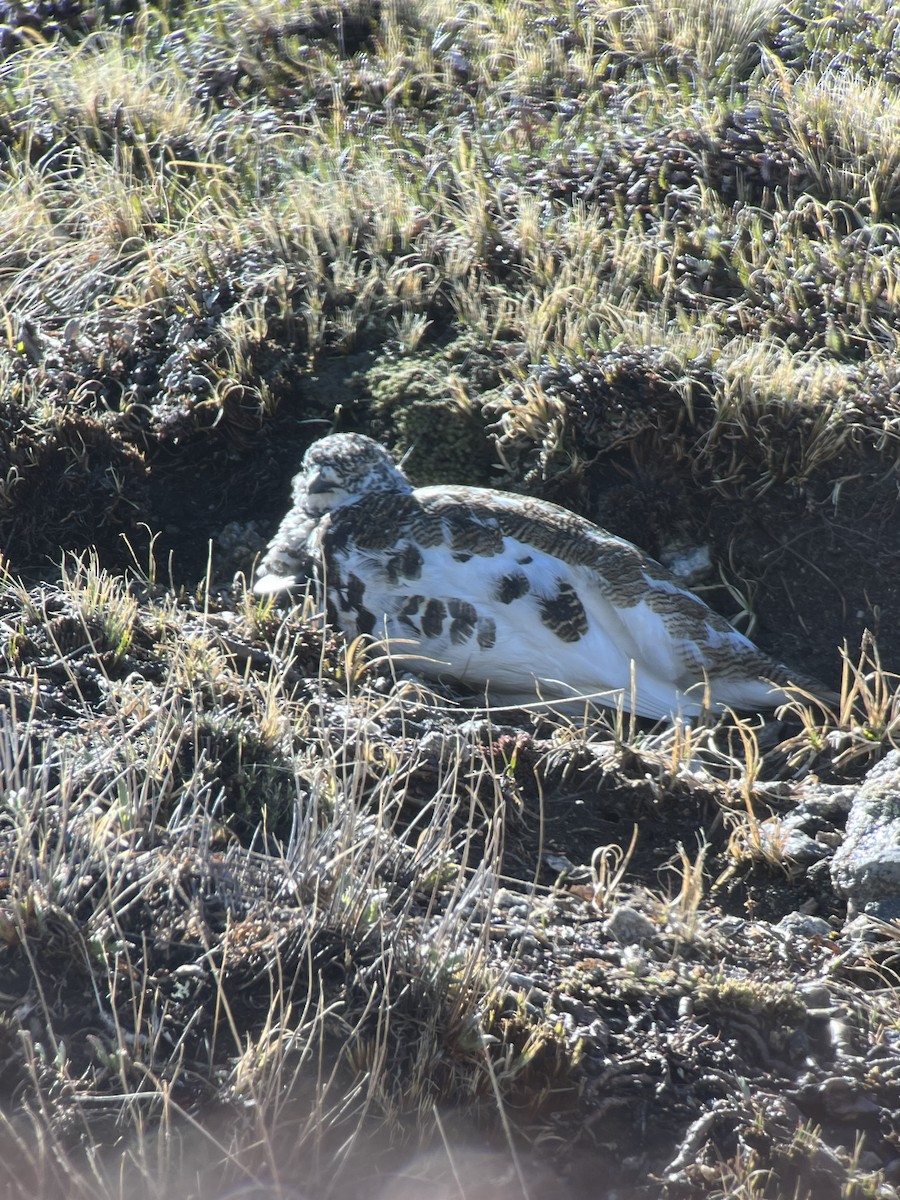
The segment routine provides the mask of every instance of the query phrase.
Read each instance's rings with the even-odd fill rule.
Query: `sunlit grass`
[[[830,708],[801,693],[772,720],[648,732],[621,712],[577,720],[508,710],[465,710],[396,671],[381,647],[339,641],[310,600],[285,613],[214,577],[169,589],[154,566],[123,577],[90,542],[141,528],[177,463],[191,490],[224,479],[206,507],[168,512],[166,533],[214,537],[229,488],[270,502],[288,453],[326,426],[370,427],[398,452],[451,440],[428,406],[477,431],[480,481],[575,497],[592,516],[608,474],[673,466],[698,502],[689,534],[707,541],[706,515],[724,498],[753,506],[797,497],[836,521],[844,497],[895,478],[900,440],[898,345],[900,122],[890,74],[898,17],[889,4],[509,0],[494,4],[216,0],[181,12],[173,5],[52,32],[28,26],[0,66],[0,512],[30,581],[0,581],[0,648],[5,696],[0,724],[0,933],[3,1059],[17,1107],[0,1106],[0,1191],[40,1198],[288,1193],[343,1197],[344,1181],[381,1150],[440,1140],[446,1112],[461,1113],[515,1161],[527,1141],[559,1171],[605,1142],[607,1122],[637,1108],[671,1132],[673,1189],[700,1165],[708,1192],[773,1195],[781,1176],[754,1155],[770,1134],[764,1076],[733,1078],[724,1059],[799,966],[832,991],[857,950],[782,943],[765,961],[776,982],[741,979],[775,935],[753,912],[760,880],[801,886],[766,807],[770,774],[801,790],[811,771],[847,786],[900,742],[897,673],[867,634],[858,657],[846,652],[841,700]],[[750,629],[765,566],[737,559],[718,568]],[[880,1032],[854,1009],[854,1037],[869,1056],[897,1025],[896,1004],[867,992]],[[600,923],[636,897],[650,915],[636,944],[617,948]],[[814,1156],[822,1135],[792,1117],[784,1161]],[[892,951],[867,948],[858,971],[890,987]],[[829,1163],[861,1177],[849,1125]],[[737,914],[744,959],[723,934],[720,904]],[[561,813],[584,837],[557,847],[550,829]],[[678,828],[675,844],[649,848],[647,830]],[[644,1165],[660,1150],[636,1145],[619,1156]],[[691,1076],[694,1045],[706,1054],[703,1078]],[[812,1024],[802,1070],[823,1039]],[[698,840],[683,837],[687,804]],[[719,1105],[735,1129],[722,1139]]]
[[[876,218],[896,212],[900,195],[900,103],[894,89],[879,79],[839,69],[831,69],[819,74],[806,72],[793,81],[785,77],[783,84],[783,103],[791,137],[797,150],[816,181],[822,196],[836,198],[862,207]]]

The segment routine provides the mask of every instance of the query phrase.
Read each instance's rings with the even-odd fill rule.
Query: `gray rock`
[[[831,932],[831,927],[827,921],[822,918],[796,912],[789,913],[772,927],[786,937],[800,937],[804,938],[821,937],[828,937]]]
[[[830,821],[837,820],[850,812],[857,789],[846,785],[832,785],[817,783],[804,788],[803,797],[794,812],[801,813],[805,816]]]
[[[892,751],[888,756],[869,771],[858,790],[848,817],[844,842],[834,855],[831,868],[832,879],[836,890],[847,897],[851,915],[874,904],[878,908],[900,896],[900,752]]]
[[[776,856],[783,856],[798,864],[807,866],[830,854],[830,849],[816,841],[807,833],[790,826],[785,820],[776,819],[759,824],[758,831],[761,842]]]
[[[784,844],[783,851],[786,857],[801,865],[809,865],[831,854],[831,849],[800,830],[795,830],[790,833]]]
[[[884,922],[900,922],[900,894],[886,896],[878,900],[872,900],[866,903],[863,910],[865,914]]]
[[[615,908],[603,926],[605,932],[616,939],[622,945],[630,945],[655,938],[658,934],[659,930],[652,920],[635,908],[625,905],[621,905]]]
[[[688,586],[693,586],[706,578],[712,570],[712,562],[710,550],[707,545],[693,545],[677,542],[660,550],[659,559],[669,570]]]

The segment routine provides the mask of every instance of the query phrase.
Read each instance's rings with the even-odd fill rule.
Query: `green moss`
[[[781,1019],[799,1020],[805,1013],[805,1007],[792,987],[782,982],[773,982],[757,979],[743,979],[721,976],[701,975],[697,980],[696,999],[710,1010],[757,1015],[777,1016]]]
[[[372,433],[402,453],[409,452],[405,466],[411,478],[420,486],[439,483],[486,485],[491,481],[491,468],[495,457],[483,409],[486,399],[499,384],[499,360],[463,336],[437,352],[432,348],[402,358],[383,356],[363,377],[372,397]]]

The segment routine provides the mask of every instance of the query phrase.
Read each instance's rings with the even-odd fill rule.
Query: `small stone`
[[[840,834],[836,831],[820,830],[815,836],[815,841],[822,845],[831,849],[835,849],[842,844],[842,839]]]
[[[665,548],[660,553],[660,561],[678,578],[687,584],[691,585],[705,578],[713,568],[709,547],[705,545],[686,545],[678,543]]]
[[[828,1010],[828,1015],[831,1015],[832,996],[827,986],[817,981],[801,982],[797,987],[797,993],[809,1009],[820,1010]]]
[[[800,865],[807,865],[829,856],[831,852],[830,848],[822,844],[802,831],[796,830],[790,833],[783,847],[783,854]]]
[[[807,938],[820,937],[826,937],[832,932],[830,924],[822,918],[804,915],[799,913],[787,913],[773,928],[781,933],[786,937],[803,937]]]
[[[420,757],[435,759],[442,762],[451,758],[454,752],[458,752],[458,744],[457,740],[440,731],[432,730],[425,734],[419,742],[418,748]]]
[[[655,938],[658,932],[656,924],[638,910],[626,905],[617,906],[603,925],[604,932],[615,938],[622,945],[632,945]]]
[[[568,858],[564,855],[547,852],[543,856],[544,865],[550,870],[558,874],[571,873],[575,868],[575,864]]]

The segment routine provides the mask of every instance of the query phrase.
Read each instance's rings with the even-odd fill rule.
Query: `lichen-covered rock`
[[[832,866],[832,879],[837,890],[847,896],[851,912],[865,910],[878,914],[883,904],[891,905],[900,895],[900,751],[894,751],[868,772],[851,807],[844,842],[835,854]]]

